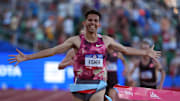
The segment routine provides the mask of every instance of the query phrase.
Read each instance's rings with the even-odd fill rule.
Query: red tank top
[[[106,52],[106,48],[101,35],[99,34],[98,33],[98,38],[97,42],[91,43],[85,40],[85,38],[84,34],[82,34],[80,35],[81,43],[80,48],[78,50],[74,59],[74,68],[75,78],[91,80],[106,80],[107,76],[106,63],[106,55],[105,57]]]

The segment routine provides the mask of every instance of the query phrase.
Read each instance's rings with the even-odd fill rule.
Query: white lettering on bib
[[[141,78],[144,79],[152,79],[152,72],[150,71],[145,71],[141,73]]]
[[[96,67],[103,67],[103,55],[101,54],[88,54],[90,55],[85,55],[85,66]]]

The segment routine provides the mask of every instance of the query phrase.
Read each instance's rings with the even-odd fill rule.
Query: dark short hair
[[[98,11],[94,10],[89,10],[85,13],[84,17],[85,15],[85,18],[86,20],[89,14],[94,14],[99,16],[99,20],[101,20],[101,15]]]

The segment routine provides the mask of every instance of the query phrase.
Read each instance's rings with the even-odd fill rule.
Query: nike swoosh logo
[[[101,47],[103,45],[97,45],[96,43],[96,47]]]

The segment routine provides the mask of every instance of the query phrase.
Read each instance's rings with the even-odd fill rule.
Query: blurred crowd
[[[98,30],[100,34],[107,34],[115,36],[116,40],[126,46],[132,46],[138,49],[140,43],[143,38],[150,38],[155,45],[155,49],[163,52],[162,58],[160,60],[166,72],[172,76],[180,75],[180,16],[177,9],[173,7],[169,7],[165,1],[168,0],[43,0],[16,0],[16,1],[13,7],[8,6],[7,2],[7,6],[3,6],[0,10],[0,31],[3,30],[10,31],[10,35],[9,39],[12,44],[17,45],[21,45],[27,47],[30,42],[31,44],[31,48],[36,51],[46,48],[53,47],[53,46],[61,43],[69,37],[71,36],[78,35],[83,28],[82,23],[84,18],[83,14],[89,9],[96,9],[102,13],[101,28]],[[128,56],[127,60],[131,61],[133,58]]]

